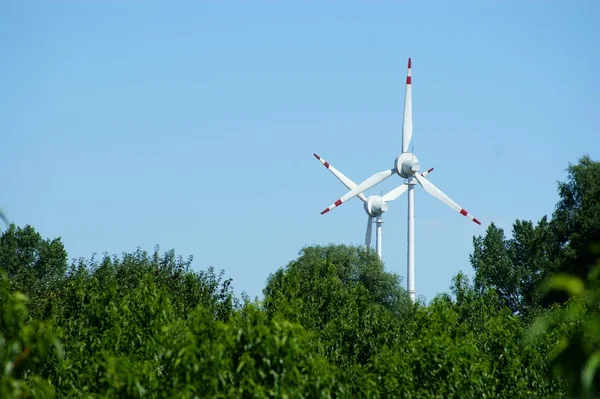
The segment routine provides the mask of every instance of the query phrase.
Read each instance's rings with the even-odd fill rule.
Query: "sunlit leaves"
[[[54,333],[45,324],[35,320],[33,322],[29,321],[26,303],[27,299],[24,295],[18,292],[11,293],[8,277],[5,272],[0,271],[0,397],[9,399],[28,396],[39,397],[54,397],[54,388],[38,374],[49,356],[53,355],[60,360],[63,355],[62,347]]]
[[[535,339],[547,334],[556,334],[559,338],[554,345],[549,357],[552,362],[555,372],[566,377],[572,393],[586,397],[596,397],[600,392],[600,374],[598,370],[600,363],[600,309],[598,305],[600,301],[600,282],[598,278],[600,271],[600,261],[591,272],[586,282],[576,276],[562,273],[553,276],[541,286],[543,294],[550,295],[557,290],[569,299],[564,307],[555,306],[553,310],[536,321],[531,330],[530,335]]]

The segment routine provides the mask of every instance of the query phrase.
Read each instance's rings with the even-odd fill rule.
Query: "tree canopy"
[[[343,245],[305,246],[296,258],[272,273],[265,283],[263,300],[238,299],[233,295],[232,282],[223,271],[193,267],[193,259],[177,255],[173,250],[147,252],[139,248],[129,253],[69,261],[61,238],[45,238],[31,226],[8,225],[0,237],[0,398],[44,397],[211,398],[332,398],[342,397],[469,398],[596,397],[600,391],[600,316],[597,306],[600,296],[597,244],[600,240],[600,164],[586,156],[567,168],[568,178],[558,186],[559,200],[553,215],[535,222],[516,220],[509,235],[492,223],[483,236],[474,237],[470,260],[475,273],[472,279],[460,271],[449,283],[449,292],[437,295],[429,304],[411,302],[399,276],[387,271],[378,256],[359,247]]]

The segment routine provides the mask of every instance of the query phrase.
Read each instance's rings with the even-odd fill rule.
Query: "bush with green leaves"
[[[60,360],[63,354],[62,346],[51,328],[41,321],[29,318],[27,306],[27,297],[21,293],[10,290],[10,282],[6,273],[0,270],[0,397],[4,398],[39,397],[53,397],[55,392],[53,386],[38,374],[52,354]]]
[[[565,306],[556,305],[544,315],[537,319],[531,330],[531,336],[534,341],[538,341],[550,335],[558,337],[551,349],[549,356],[554,373],[568,381],[571,396],[586,398],[597,398],[600,394],[600,260],[590,272],[586,281],[574,274],[566,273],[559,273],[546,280],[540,288],[541,293],[546,295],[558,293],[568,298]]]
[[[184,259],[173,251],[149,253],[140,249],[128,254],[76,260],[68,267],[67,253],[59,238],[45,239],[31,226],[18,227],[11,223],[0,238],[0,397],[187,398],[336,398],[341,397],[374,398],[509,398],[594,397],[599,395],[600,337],[600,269],[593,269],[585,283],[580,276],[589,272],[600,227],[600,165],[585,157],[569,168],[567,181],[559,185],[560,200],[552,219],[544,218],[538,222],[515,221],[511,237],[505,237],[503,230],[492,224],[483,237],[475,237],[471,262],[476,272],[472,280],[459,272],[452,281],[451,294],[440,294],[428,304],[411,302],[397,275],[387,272],[379,257],[363,248],[343,245],[307,246],[296,259],[268,276],[262,302],[240,301],[234,297],[230,280],[211,269],[193,271],[191,258]]]

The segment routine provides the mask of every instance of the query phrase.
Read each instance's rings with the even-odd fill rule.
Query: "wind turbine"
[[[395,174],[406,180],[404,184],[408,191],[408,234],[407,265],[407,287],[411,299],[415,301],[414,278],[414,190],[415,180],[424,190],[467,218],[480,225],[480,222],[435,186],[419,173],[420,167],[417,157],[412,153],[408,151],[413,131],[412,120],[411,73],[411,60],[409,57],[406,84],[406,88],[402,135],[402,152],[395,160],[393,168],[376,173],[355,187],[320,213],[324,214],[381,182]]]
[[[376,218],[377,229],[376,230],[376,250],[380,260],[382,257],[382,214],[388,210],[387,202],[393,201],[405,192],[409,186],[403,184],[384,195],[380,196],[374,195],[367,197],[362,193],[356,194],[364,202],[364,208],[368,216],[368,220],[365,238],[365,246],[369,249],[371,245],[371,238],[373,218]],[[315,158],[319,160],[333,175],[349,189],[352,190],[358,185],[343,174],[329,163],[315,153],[313,154]],[[433,171],[433,167],[420,175],[424,176]]]

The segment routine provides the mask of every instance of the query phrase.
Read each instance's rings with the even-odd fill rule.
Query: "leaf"
[[[527,337],[529,343],[531,343],[543,334],[547,332],[547,330],[552,323],[552,319],[548,316],[544,316],[546,317],[541,317],[535,320],[531,328]]]
[[[584,369],[581,376],[582,386],[585,393],[586,391],[591,398],[592,396],[592,391],[594,379],[597,370],[600,363],[600,351],[595,351],[590,357],[585,364]]]
[[[240,373],[240,372],[244,366],[245,364],[246,363],[242,360],[239,364],[236,370],[236,373]]]
[[[559,273],[546,280],[542,285],[541,289],[542,293],[546,294],[550,292],[557,291],[562,291],[568,293],[570,297],[576,296],[582,293],[584,289],[584,282],[579,278],[572,275],[563,273]]]

